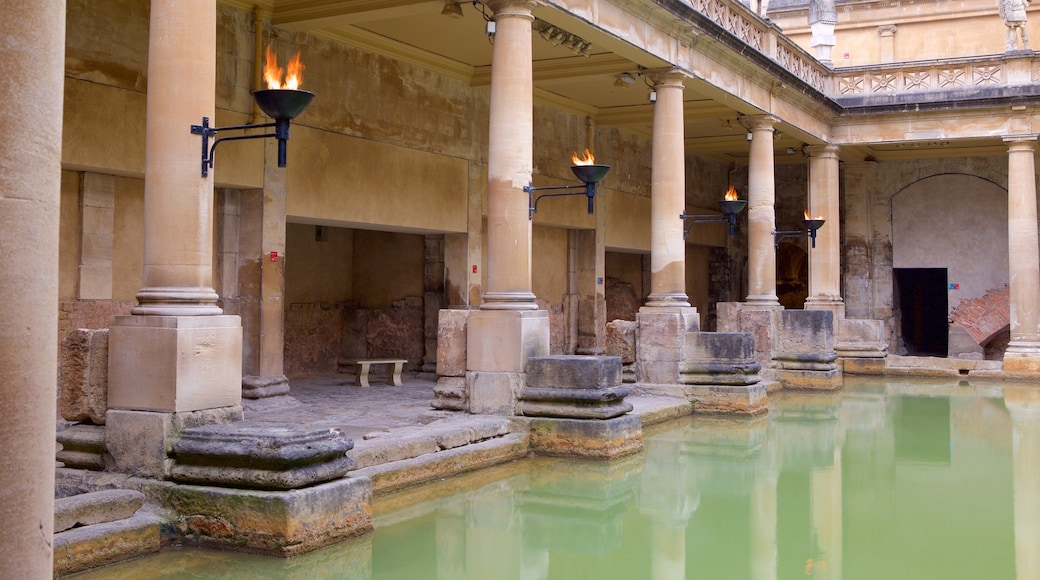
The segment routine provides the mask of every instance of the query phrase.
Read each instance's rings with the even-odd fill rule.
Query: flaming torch
[[[587,196],[589,214],[594,214],[594,198],[596,191],[596,184],[603,179],[610,169],[610,165],[596,164],[593,154],[586,148],[583,156],[579,156],[577,152],[572,153],[572,171],[579,180],[583,182],[584,186],[559,186],[533,187],[533,184],[529,184],[523,188],[529,195],[529,218],[532,219],[537,210],[537,201],[544,197],[550,197],[583,194]],[[534,192],[540,190],[566,190],[566,193],[543,194],[534,198]]]
[[[287,71],[278,66],[273,50],[269,46],[266,50],[263,76],[268,88],[257,90],[252,93],[257,106],[269,117],[274,119],[273,123],[234,126],[217,128],[209,125],[210,118],[204,117],[201,125],[191,125],[191,133],[202,136],[202,163],[201,174],[203,178],[208,177],[208,172],[213,166],[215,148],[221,141],[275,137],[278,141],[278,167],[286,167],[286,143],[289,138],[289,129],[290,121],[302,113],[314,98],[314,93],[300,89],[304,67],[300,60],[299,53],[287,63]],[[218,138],[214,139],[219,131],[243,130],[272,127],[275,133],[252,134]]]
[[[314,98],[314,93],[298,89],[302,82],[302,73],[304,66],[300,60],[299,52],[288,62],[286,71],[284,84],[282,83],[283,69],[277,65],[277,57],[269,45],[265,52],[265,62],[263,76],[268,88],[254,91],[252,93],[257,104],[264,113],[275,120],[275,136],[278,140],[278,167],[285,167],[286,159],[286,142],[289,137],[289,126],[290,120],[301,114]]]

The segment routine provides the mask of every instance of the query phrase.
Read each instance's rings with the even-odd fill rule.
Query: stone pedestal
[[[838,334],[835,348],[843,374],[854,374],[879,375],[884,373],[887,354],[887,345],[884,339],[884,323],[879,320],[855,319],[838,319]]]
[[[528,357],[547,355],[549,350],[549,321],[547,312],[539,310],[483,310],[473,312],[469,317],[467,328],[467,381],[470,413],[515,415],[517,399],[523,383],[523,375]]]
[[[699,315],[694,307],[643,307],[637,315],[636,342],[636,361],[638,382],[657,385],[679,385],[679,364],[683,351],[686,333],[699,331]]]
[[[278,375],[262,376],[257,376],[247,375],[242,377],[242,395],[243,399],[249,399],[253,400],[283,395],[290,393],[290,386],[287,377],[283,374]]]
[[[748,333],[721,333],[693,332],[686,335],[683,359],[680,364],[680,382],[690,386],[685,390],[693,400],[695,413],[755,415],[767,411],[767,387],[760,379],[760,366],[754,356],[754,337]]]
[[[110,345],[108,405],[110,409],[127,409],[175,413],[236,406],[241,404],[242,364],[241,350],[242,336],[239,316],[117,316],[110,327]]]
[[[283,491],[244,490],[179,484],[169,490],[170,507],[176,514],[176,525],[183,537],[183,543],[225,550],[242,551],[285,557],[296,556],[372,531],[371,481],[362,477],[349,477],[302,489]]]
[[[187,429],[182,432],[172,449],[176,462],[171,471],[171,478],[176,482],[239,488],[282,490],[306,487],[340,478],[357,465],[345,454],[353,448],[353,442],[336,429],[314,428],[291,424],[272,424],[241,421],[230,425],[212,425]]]
[[[539,454],[559,456],[597,458],[613,458],[637,452],[642,449],[642,423],[637,415],[628,414],[616,418],[605,420],[594,420],[551,418],[535,418],[530,420],[530,449]]]
[[[528,359],[526,380],[518,407],[518,415],[601,420],[624,415],[633,409],[632,405],[624,401],[629,389],[621,387],[621,362],[619,357],[558,355],[560,356],[534,357]]]
[[[776,367],[776,377],[786,389],[810,389],[831,390],[841,388],[842,376],[837,364],[837,355],[834,349],[834,329],[832,312],[824,310],[783,310],[774,317],[775,327],[775,343],[773,356]]]

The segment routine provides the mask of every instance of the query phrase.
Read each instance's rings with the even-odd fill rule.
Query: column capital
[[[657,89],[668,87],[684,88],[684,80],[691,77],[688,73],[681,69],[672,67],[674,68],[659,69],[647,71],[644,74],[650,78],[653,83],[654,88]]]
[[[1036,134],[1028,134],[1026,135],[1017,135],[1003,136],[1002,139],[1008,146],[1010,151],[1036,150],[1038,135]]]
[[[532,12],[540,3],[533,0],[488,0],[487,5],[492,10],[494,18],[503,17],[521,17],[533,20],[534,18]]]
[[[761,130],[772,130],[776,124],[780,122],[779,118],[775,116],[766,114],[767,115],[762,115],[746,116],[742,117],[742,122],[750,131]]]
[[[803,149],[807,156],[811,158],[825,158],[837,159],[840,151],[840,147],[835,145],[827,144],[822,144],[820,145],[806,145]]]
[[[885,25],[881,25],[877,27],[877,32],[880,37],[890,37],[895,35],[897,31],[897,26],[893,24],[889,24]]]

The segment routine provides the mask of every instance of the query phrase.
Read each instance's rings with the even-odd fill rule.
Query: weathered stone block
[[[295,489],[339,478],[355,467],[354,461],[345,455],[354,445],[337,429],[315,429],[293,424],[270,424],[244,421],[226,425],[213,425],[183,430],[172,451],[177,463],[171,469],[171,479],[180,482],[257,489]]]
[[[749,333],[718,333],[696,332],[687,334],[684,343],[684,355],[679,367],[681,375],[679,381],[685,384],[730,385],[750,385],[759,382],[760,366],[754,357],[754,337]]]
[[[613,458],[637,452],[643,448],[642,426],[639,417],[635,415],[626,415],[601,421],[563,418],[532,418],[530,425],[531,431],[530,442],[531,450],[536,453],[548,455],[593,458]]]
[[[516,414],[516,405],[523,386],[523,377],[520,373],[502,372],[476,372],[472,371],[467,373],[467,380],[469,396],[469,412],[476,414],[489,414],[512,415]]]
[[[62,341],[59,364],[60,371],[59,376],[61,395],[59,402],[60,414],[68,421],[89,421],[98,425],[104,425],[107,408],[108,376],[108,329],[93,330],[79,329],[73,331]]]
[[[211,424],[231,423],[242,419],[242,407],[237,406],[224,408],[182,413],[162,413],[145,411],[109,410],[105,445],[114,462],[114,467],[118,471],[149,478],[162,479],[168,477],[173,461],[169,456],[175,440],[184,429]]]
[[[100,425],[78,424],[69,427],[57,433],[57,442],[63,447],[56,453],[56,460],[62,462],[66,467],[79,469],[100,470],[105,469],[105,427]]]
[[[246,490],[190,485],[173,486],[169,492],[170,507],[176,514],[175,524],[183,535],[185,543],[227,550],[238,550],[287,557],[298,555],[372,531],[371,482],[365,477],[349,477],[310,487],[285,491]]]
[[[438,380],[434,390],[434,400],[432,405],[435,409],[448,410],[468,410],[468,400],[466,382],[465,377],[448,377],[442,376]]]
[[[532,357],[528,359],[526,371],[525,390],[530,388],[583,389],[610,389],[621,383],[621,358],[611,356],[571,355],[555,355],[543,357]]]
[[[622,364],[632,364],[636,359],[636,336],[637,322],[625,320],[614,320],[606,324],[606,339],[605,354],[609,356],[616,356],[621,358]]]
[[[768,403],[767,387],[764,383],[760,382],[755,384],[742,386],[734,385],[701,385],[688,387],[688,392],[693,400],[695,413],[719,414],[754,415],[766,412]]]
[[[138,491],[117,489],[92,492],[55,499],[54,533],[63,531],[78,525],[83,526],[110,522],[132,517],[136,511],[142,507],[144,502],[144,494]]]
[[[797,390],[834,390],[839,389],[843,386],[842,371],[838,368],[827,369],[822,368],[818,369],[776,369],[776,379],[783,385],[784,389]]]
[[[158,552],[161,548],[160,519],[154,516],[141,514],[128,519],[70,529],[54,535],[53,559],[55,576],[62,576],[85,570]]]
[[[284,395],[290,393],[290,385],[288,379],[284,374],[263,376],[245,375],[242,378],[242,397],[245,399],[258,399]]]

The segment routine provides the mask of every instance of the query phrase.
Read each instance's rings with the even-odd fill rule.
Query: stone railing
[[[912,62],[841,68],[834,72],[837,83],[835,98],[964,89],[999,88],[1036,83],[1040,75],[1040,60],[1029,55],[1023,56],[994,55],[990,56]]]
[[[753,13],[742,2],[731,0],[681,0],[753,49],[777,62],[781,66],[820,92],[830,95],[832,86],[830,70],[795,43],[785,36],[779,28]]]

